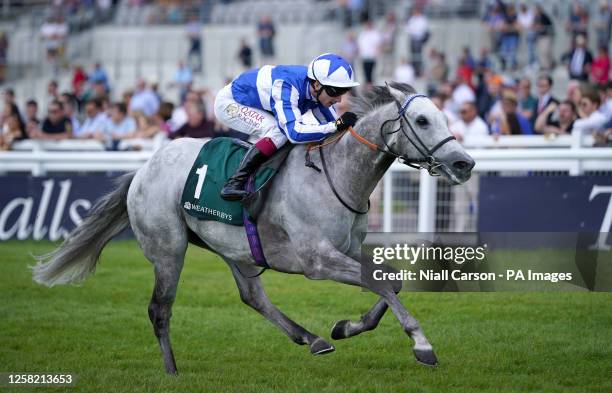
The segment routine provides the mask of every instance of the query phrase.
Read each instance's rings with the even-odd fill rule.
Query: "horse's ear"
[[[391,86],[387,83],[385,83],[387,89],[391,95],[394,99],[394,101],[399,105],[397,106],[401,106],[401,104],[404,100],[406,95],[402,91]]]

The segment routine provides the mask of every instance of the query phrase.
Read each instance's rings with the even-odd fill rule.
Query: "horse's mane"
[[[394,98],[387,87],[388,86],[373,86],[370,90],[366,91],[363,90],[351,98],[351,110],[361,117],[367,114],[378,107],[394,101]],[[411,86],[405,83],[391,82],[389,85],[393,88],[401,91],[406,94],[412,94],[416,93],[415,89]]]

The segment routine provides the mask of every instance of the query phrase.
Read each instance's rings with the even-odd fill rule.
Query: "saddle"
[[[211,140],[202,147],[191,168],[182,193],[181,204],[186,213],[201,220],[211,220],[237,226],[244,226],[243,206],[251,219],[256,221],[264,205],[273,178],[285,161],[293,146],[292,144],[287,144],[266,161],[249,181],[252,193],[242,201],[225,201],[220,196],[220,192],[225,183],[238,167],[243,157],[251,144],[234,138],[219,137]]]

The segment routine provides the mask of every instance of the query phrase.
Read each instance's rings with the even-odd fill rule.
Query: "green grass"
[[[41,253],[52,249],[52,243],[16,242],[0,243],[0,372],[69,372],[79,376],[74,387],[47,389],[51,391],[88,392],[459,392],[610,392],[612,371],[612,293],[401,293],[401,299],[420,321],[439,358],[440,365],[433,369],[418,365],[411,354],[411,344],[390,312],[375,331],[335,343],[336,353],[319,357],[311,356],[306,346],[297,346],[261,316],[240,302],[231,274],[219,258],[196,248],[189,249],[172,318],[172,336],[180,377],[166,377],[147,311],[153,280],[152,270],[134,241],[112,242],[104,252],[96,275],[80,286],[46,288],[32,283],[27,265],[32,263],[29,253]],[[336,320],[359,317],[377,298],[358,289],[329,282],[313,282],[302,277],[266,272],[263,277],[270,298],[287,314],[313,332],[329,340],[330,328]],[[26,388],[4,388],[9,391],[20,391]]]

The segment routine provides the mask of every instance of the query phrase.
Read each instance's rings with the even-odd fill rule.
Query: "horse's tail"
[[[78,282],[82,281],[93,273],[103,248],[111,239],[129,225],[129,219],[127,209],[127,194],[135,173],[130,173],[120,177],[117,181],[117,187],[112,191],[104,196],[95,204],[90,213],[83,221],[58,248],[47,254],[35,257],[38,263],[32,267],[34,281],[49,286]]]

